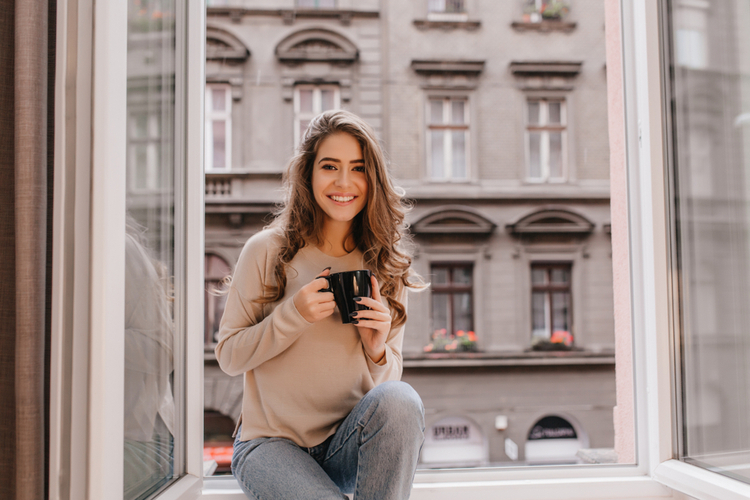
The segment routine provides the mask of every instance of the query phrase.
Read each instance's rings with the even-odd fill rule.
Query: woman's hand
[[[365,350],[367,354],[375,363],[379,363],[385,354],[385,342],[391,329],[391,317],[390,312],[386,306],[381,302],[381,298],[378,281],[376,280],[375,276],[371,276],[372,294],[372,298],[364,297],[360,297],[356,299],[359,304],[369,307],[369,310],[363,310],[352,312],[353,323],[357,326]]]
[[[334,311],[336,305],[333,293],[320,291],[328,288],[328,281],[321,277],[330,275],[330,268],[326,268],[319,277],[309,283],[296,292],[293,298],[294,304],[304,319],[311,323],[319,321],[331,315]]]

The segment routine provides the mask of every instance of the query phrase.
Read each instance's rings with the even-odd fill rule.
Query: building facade
[[[579,448],[613,448],[615,391],[613,301],[604,15],[602,2],[530,2],[343,0],[230,0],[208,2],[206,81],[206,349],[205,384],[206,410],[234,419],[240,414],[242,384],[220,372],[211,351],[222,310],[222,297],[210,293],[231,270],[245,241],[268,222],[275,204],[279,202],[281,174],[310,118],[323,111],[341,107],[355,112],[371,124],[382,139],[394,175],[413,207],[408,217],[414,241],[414,269],[432,284],[428,291],[410,294],[404,349],[404,376],[422,396],[427,412],[427,436],[421,460],[423,467],[525,463],[568,463],[582,460]]]

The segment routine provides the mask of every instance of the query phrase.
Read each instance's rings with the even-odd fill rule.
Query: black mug
[[[352,322],[351,313],[358,310],[367,310],[369,308],[354,301],[354,297],[372,297],[371,276],[371,271],[367,270],[357,270],[335,273],[323,277],[328,281],[328,289],[321,290],[321,292],[332,292],[341,315],[342,323],[346,324]]]

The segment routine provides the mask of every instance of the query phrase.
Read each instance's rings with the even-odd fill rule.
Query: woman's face
[[[312,173],[312,187],[314,196],[318,206],[323,210],[327,222],[351,222],[354,218],[366,205],[369,186],[361,148],[357,140],[349,134],[344,132],[337,132],[327,137],[320,143],[315,160]]]

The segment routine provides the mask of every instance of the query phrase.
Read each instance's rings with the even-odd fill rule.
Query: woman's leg
[[[323,462],[323,469],[344,492],[354,492],[354,500],[392,500],[407,499],[410,494],[419,454],[424,438],[424,409],[420,397],[411,386],[403,382],[391,381],[379,385],[365,395],[346,418],[333,437]]]
[[[232,463],[232,473],[249,499],[256,500],[303,499],[308,500],[341,500],[346,498],[317,462],[304,450],[288,439],[278,438],[258,438],[247,442],[235,441]]]

